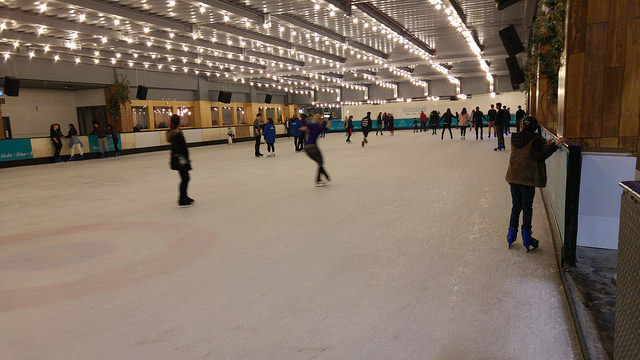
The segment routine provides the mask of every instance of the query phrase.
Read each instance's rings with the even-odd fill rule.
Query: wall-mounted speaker
[[[148,87],[140,85],[139,87],[138,85],[137,91],[136,98],[140,100],[146,100],[147,98],[148,91]]]
[[[498,10],[502,10],[506,8],[519,2],[521,0],[496,0]]]
[[[226,103],[230,103],[231,102],[232,92],[220,91],[218,95],[218,102]]]
[[[4,92],[6,96],[19,96],[20,80],[12,77],[6,76],[5,75],[4,82]]]
[[[267,104],[270,104],[272,100],[272,96],[271,94],[267,94],[266,93],[265,98],[264,102]]]
[[[513,84],[519,84],[525,81],[524,73],[519,65],[518,60],[515,56],[511,56],[506,59],[506,63],[508,67],[512,85]]]
[[[514,25],[511,25],[499,31],[499,36],[501,40],[508,55],[511,56],[515,55],[525,50]]]

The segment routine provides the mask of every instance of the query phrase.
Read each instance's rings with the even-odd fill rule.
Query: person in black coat
[[[440,120],[442,121],[442,129],[441,140],[443,140],[444,134],[446,129],[448,129],[450,134],[451,139],[453,139],[451,127],[452,125],[452,119],[455,117],[456,119],[458,118],[458,114],[456,112],[456,116],[453,115],[450,109],[448,108]]]
[[[107,127],[108,132],[112,140],[114,147],[114,156],[116,157],[120,156],[120,151],[118,146],[119,140],[117,132],[110,124]]]
[[[63,161],[60,157],[60,153],[62,148],[62,144],[61,139],[63,135],[60,129],[60,125],[56,123],[57,124],[52,124],[50,127],[50,138],[53,143],[55,149],[54,162],[58,163]]]
[[[191,163],[189,158],[189,154],[185,138],[182,132],[179,128],[180,118],[177,114],[171,115],[171,125],[170,129],[167,133],[167,139],[171,146],[171,150],[170,165],[171,169],[179,172],[181,180],[179,188],[180,196],[178,202],[179,206],[189,206],[193,204],[194,200],[187,196],[187,189],[190,178],[189,173],[191,169]]]

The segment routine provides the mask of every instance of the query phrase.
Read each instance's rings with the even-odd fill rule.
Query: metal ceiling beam
[[[116,31],[90,25],[77,23],[73,22],[35,14],[19,10],[9,9],[4,7],[0,7],[0,18],[9,20],[13,20],[19,23],[34,24],[57,29],[81,33],[86,33],[115,38],[120,37],[122,34]]]
[[[412,43],[431,55],[435,55],[435,50],[418,38],[416,36],[401,25],[394,19],[389,16],[370,3],[366,2],[356,4],[357,7],[366,14],[388,27],[398,34],[404,37]]]
[[[191,33],[194,29],[192,25],[190,24],[164,18],[156,15],[152,15],[141,11],[132,9],[119,5],[103,1],[91,0],[64,0],[64,3],[73,5],[84,8],[133,20],[157,26],[169,30],[183,31]]]
[[[295,60],[291,60],[291,59],[278,56],[264,53],[257,52],[252,50],[247,50],[246,52],[246,56],[252,56],[261,58],[267,60],[280,62],[287,63],[294,66],[304,66],[306,62],[303,62]]]
[[[217,23],[213,23],[215,24],[210,24],[203,27],[232,34],[236,36],[263,42],[275,46],[282,47],[288,49],[293,49],[293,44],[287,41],[277,38],[259,33],[248,30],[225,24]]]
[[[261,24],[265,22],[265,16],[261,13],[249,8],[230,1],[222,0],[198,0],[197,2],[210,6],[214,8],[241,16],[256,22],[256,23]],[[190,3],[196,3],[191,1],[190,1]]]
[[[273,17],[282,21],[316,33],[320,35],[339,42],[344,43],[346,39],[345,37],[337,33],[330,30],[307,21],[297,17],[292,14],[282,14],[280,15],[273,15]]]

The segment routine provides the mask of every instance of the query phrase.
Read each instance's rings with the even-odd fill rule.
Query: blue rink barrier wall
[[[50,137],[17,139],[0,140],[0,168],[18,166],[40,164],[52,162],[54,154],[54,147]],[[166,139],[166,130],[157,130],[118,134],[119,142],[119,148],[123,154],[126,154],[165,150],[169,149],[169,144]],[[218,127],[214,128],[182,129],[189,146],[198,146],[227,143],[228,139],[228,127]],[[79,136],[82,146],[86,158],[94,158],[100,155],[98,140],[94,134],[90,136]],[[232,128],[236,141],[254,140],[250,135],[250,126],[237,126]],[[64,160],[69,157],[70,153],[69,139],[63,138],[61,156]],[[276,127],[276,134],[283,137],[286,133],[284,126],[279,123]],[[109,150],[114,152],[114,146],[111,138],[107,137]]]

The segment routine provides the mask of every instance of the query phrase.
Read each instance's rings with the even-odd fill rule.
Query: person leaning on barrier
[[[532,225],[533,203],[536,187],[546,187],[547,180],[545,160],[551,156],[558,148],[562,144],[566,143],[566,139],[562,137],[555,141],[551,140],[547,141],[541,134],[541,130],[536,118],[529,116],[522,120],[519,132],[513,134],[511,141],[511,152],[508,170],[505,179],[509,183],[512,199],[512,207],[507,239],[509,248],[516,241],[520,212],[524,213],[523,218],[521,232],[523,243],[527,251],[538,248],[539,242],[532,237]]]

